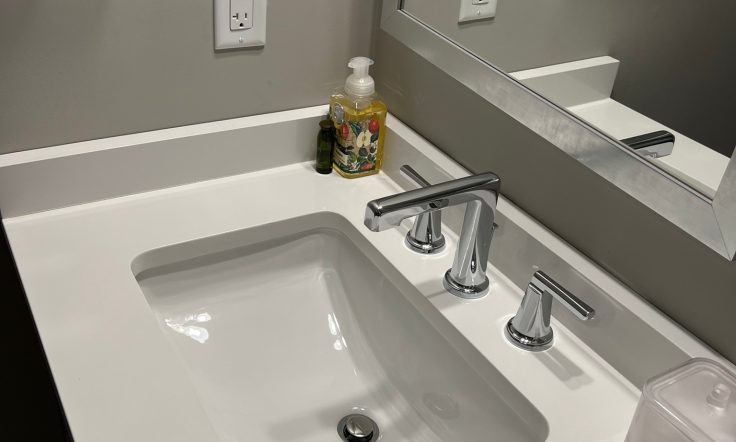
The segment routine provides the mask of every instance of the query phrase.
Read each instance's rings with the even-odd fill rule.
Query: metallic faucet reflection
[[[398,226],[403,219],[460,204],[467,203],[463,224],[452,267],[445,274],[443,282],[446,289],[454,295],[468,299],[483,297],[488,291],[489,283],[486,270],[490,246],[492,238],[496,207],[500,185],[500,178],[493,173],[487,172],[418,189],[371,201],[367,204],[364,223],[371,231],[379,231]]]

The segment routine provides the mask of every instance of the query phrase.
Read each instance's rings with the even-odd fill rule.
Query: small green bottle
[[[320,128],[318,137],[318,141],[316,161],[316,171],[321,174],[330,174],[332,171],[332,158],[334,139],[334,125],[331,119],[326,119],[319,122]]]

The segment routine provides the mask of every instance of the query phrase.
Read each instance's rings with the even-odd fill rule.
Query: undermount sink
[[[348,221],[336,214],[324,212],[156,249],[135,258],[132,270],[161,328],[176,351],[216,432],[224,441],[338,441],[337,425],[341,418],[352,413],[366,414],[377,423],[383,441],[543,441],[548,435],[548,424],[536,408],[487,361]]]

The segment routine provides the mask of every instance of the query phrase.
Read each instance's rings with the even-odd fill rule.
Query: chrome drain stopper
[[[370,442],[378,439],[378,435],[379,433],[377,424],[371,419],[364,415],[358,414],[352,414],[342,418],[338,424],[337,428],[338,434],[343,441],[348,442]]]

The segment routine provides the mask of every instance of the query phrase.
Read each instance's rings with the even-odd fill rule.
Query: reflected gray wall
[[[288,0],[269,0],[268,6],[267,43],[263,49],[213,53],[213,0],[2,0],[0,7],[0,153],[189,124],[237,117],[326,103],[333,88],[342,83],[347,73],[346,63],[351,56],[367,54],[370,46],[374,0],[311,0],[307,2]]]
[[[694,239],[492,105],[383,32],[377,30],[374,50],[376,87],[386,100],[390,111],[471,171],[494,171],[500,175],[504,195],[657,307],[732,361],[736,363],[736,322],[733,317],[736,310],[736,262],[730,262]]]
[[[728,156],[732,153],[736,144],[736,133],[730,130],[734,117],[733,104],[736,99],[736,25],[736,2],[729,0],[716,0],[705,2],[686,0],[566,0],[552,2],[544,0],[498,0],[497,15],[494,20],[459,25],[457,21],[459,6],[458,1],[436,0],[405,0],[405,10],[495,65],[509,72],[604,55],[620,59],[621,63],[613,94],[614,99]]]

